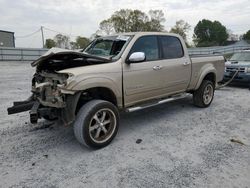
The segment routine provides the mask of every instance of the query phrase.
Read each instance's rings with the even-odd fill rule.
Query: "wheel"
[[[193,97],[194,105],[195,105],[202,108],[208,107],[211,103],[213,99],[214,95],[214,87],[215,89],[213,82],[212,82],[208,80],[203,80],[203,81],[200,86],[195,92],[194,90]]]
[[[74,124],[74,132],[75,136],[79,143],[93,148],[101,148],[107,146],[113,139],[116,135],[118,130],[119,124],[119,113],[117,108],[111,103],[106,101],[100,100],[92,100],[81,107],[77,115],[76,120]]]

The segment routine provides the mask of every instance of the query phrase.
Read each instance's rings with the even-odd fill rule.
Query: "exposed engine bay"
[[[51,107],[62,108],[66,107],[65,100],[65,94],[60,90],[67,84],[67,80],[69,76],[68,74],[58,73],[57,71],[63,70],[65,69],[83,66],[87,66],[97,64],[113,62],[107,58],[98,57],[87,54],[81,52],[71,51],[67,51],[63,50],[65,51],[55,53],[51,53],[51,52],[47,55],[43,56],[36,61],[32,63],[32,66],[37,66],[36,72],[33,77],[32,82],[32,92],[35,97],[42,105]],[[74,93],[69,93],[72,94]]]
[[[67,74],[63,74],[49,73],[43,71],[39,73],[35,73],[32,80],[32,92],[42,105],[48,106],[61,108],[65,107],[65,98],[64,94],[61,93],[60,88],[64,88],[63,87],[66,83],[68,76]]]

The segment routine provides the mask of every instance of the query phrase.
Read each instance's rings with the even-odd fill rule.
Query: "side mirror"
[[[135,52],[131,54],[128,60],[128,63],[136,63],[145,61],[146,57],[144,52]]]

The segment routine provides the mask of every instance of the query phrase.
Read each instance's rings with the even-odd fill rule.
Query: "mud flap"
[[[66,98],[66,102],[67,106],[66,107],[62,109],[61,114],[61,118],[65,125],[69,125],[69,124],[73,123],[73,122],[75,119],[75,113],[78,101],[80,97],[81,93],[82,92],[79,92],[74,95],[68,95],[67,100]]]

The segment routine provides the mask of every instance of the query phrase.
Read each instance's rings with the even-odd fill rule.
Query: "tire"
[[[203,80],[199,88],[195,91],[194,90],[193,97],[193,101],[195,106],[203,108],[210,106],[211,102],[213,101],[214,93],[214,87],[215,89],[214,83],[208,80]]]
[[[113,140],[117,133],[119,126],[119,113],[117,107],[111,103],[103,100],[92,100],[81,107],[77,115],[76,120],[74,124],[74,133],[76,138],[80,144],[93,148],[98,149],[106,146]]]

